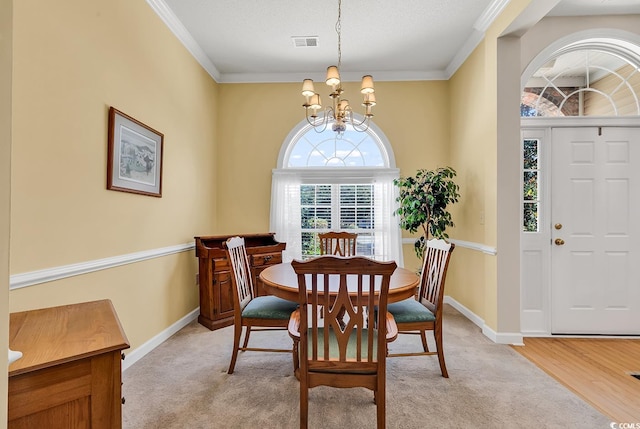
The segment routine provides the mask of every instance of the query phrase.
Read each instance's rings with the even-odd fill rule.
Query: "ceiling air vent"
[[[317,47],[318,45],[318,36],[293,36],[292,39],[295,47]]]

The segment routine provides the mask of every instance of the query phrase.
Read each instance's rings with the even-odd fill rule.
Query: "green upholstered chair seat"
[[[413,298],[412,298],[397,302],[388,304],[388,312],[392,314],[397,324],[405,323],[426,322],[435,321],[435,315],[423,305]]]
[[[349,338],[347,349],[347,359],[356,359],[357,347],[357,335],[355,329],[354,329]],[[331,328],[329,331],[329,353],[331,359],[339,359],[339,351],[336,337],[334,332]],[[361,358],[364,362],[367,360],[367,340],[368,330],[363,328],[362,335],[362,342],[361,346],[362,351]],[[321,353],[324,353],[324,328],[318,328],[318,357],[320,358]],[[308,346],[308,357],[311,358],[312,354],[312,331],[309,327],[307,340]],[[374,330],[373,360],[375,360],[377,355],[377,330]]]
[[[259,296],[252,299],[242,311],[242,317],[247,318],[255,318],[279,320],[288,320],[292,312],[296,310],[298,305],[297,303],[273,296]]]

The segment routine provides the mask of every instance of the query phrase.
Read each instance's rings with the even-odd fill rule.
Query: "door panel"
[[[585,334],[640,334],[640,280],[639,276],[640,206],[638,197],[640,190],[640,128],[559,128],[552,130],[552,172],[551,217],[552,225],[561,224],[561,229],[552,228],[551,277],[552,333]]]

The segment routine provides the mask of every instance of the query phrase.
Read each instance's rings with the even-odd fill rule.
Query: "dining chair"
[[[377,410],[377,428],[385,428],[385,415],[386,347],[397,335],[397,329],[393,320],[387,312],[387,306],[390,278],[396,267],[396,262],[378,262],[365,257],[343,258],[330,256],[321,256],[305,261],[292,260],[292,266],[298,278],[299,308],[290,316],[289,333],[297,346],[299,361],[299,367],[296,373],[300,381],[300,429],[306,429],[308,423],[309,389],[322,385],[340,388],[363,387],[373,391]],[[324,319],[320,319],[318,309],[321,304],[325,308]],[[344,309],[344,327],[340,325],[339,315]],[[367,312],[377,304],[379,312]],[[384,322],[379,324],[375,317]]]
[[[333,255],[345,257],[356,256],[356,251],[357,233],[343,232],[327,232],[325,233],[319,233],[318,235],[320,242],[320,255]],[[323,310],[320,306],[320,317],[323,318]]]
[[[437,355],[441,371],[443,377],[448,378],[444,355],[442,326],[444,287],[449,261],[455,245],[440,239],[428,240],[423,262],[419,288],[416,297],[388,305],[388,312],[393,315],[398,328],[399,334],[409,334],[420,335],[422,341],[423,351],[408,353],[392,353],[390,349],[387,357],[394,357],[424,355]],[[426,331],[432,331],[434,336],[436,348],[435,352],[430,351],[427,342]]]
[[[318,235],[320,242],[320,255],[333,255],[346,257],[355,256],[356,254],[356,244],[358,233],[342,232],[328,232],[324,233],[319,233]]]
[[[237,236],[228,239],[224,244],[228,260],[232,269],[231,281],[236,292],[233,297],[234,305],[234,344],[228,375],[233,373],[239,351],[285,352],[295,354],[293,348],[289,349],[259,348],[248,347],[249,338],[253,328],[258,327],[253,331],[278,330],[286,330],[291,315],[297,308],[297,303],[273,296],[256,296],[255,292],[244,239]],[[247,327],[242,347],[240,343],[243,327]],[[294,369],[298,365],[294,360]]]

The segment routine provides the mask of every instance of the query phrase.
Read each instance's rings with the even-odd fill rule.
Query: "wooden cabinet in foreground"
[[[229,238],[238,235],[244,238],[252,274],[255,291],[257,295],[266,295],[259,277],[260,272],[268,266],[282,262],[282,252],[286,247],[286,243],[277,242],[274,237],[275,233],[263,233],[263,234],[204,236],[195,237],[196,255],[199,259],[199,285],[200,307],[199,323],[212,330],[218,329],[233,324],[233,286],[231,280],[231,269],[228,263],[223,243]]]
[[[111,429],[122,427],[121,364],[123,357],[122,350],[130,347],[112,304],[108,299],[91,302],[12,313],[10,319],[9,348],[23,353],[22,357],[9,366],[8,377],[8,429],[42,428]]]

